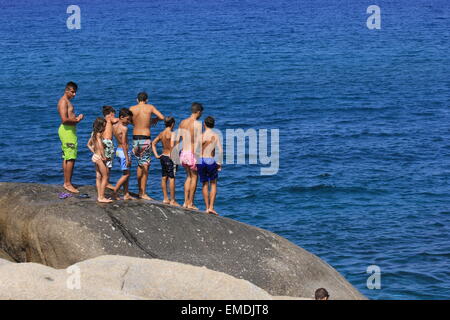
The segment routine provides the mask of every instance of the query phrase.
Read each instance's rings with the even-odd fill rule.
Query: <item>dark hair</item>
[[[76,92],[78,88],[77,84],[71,81],[66,84],[66,89],[71,88],[75,90]]]
[[[140,92],[137,96],[138,101],[140,102],[144,102],[148,100],[148,96],[146,92]]]
[[[322,288],[320,288],[316,290],[315,295],[315,300],[321,300],[325,298],[328,298],[329,296],[329,295],[326,289]]]
[[[93,134],[100,133],[102,133],[104,131],[106,123],[106,120],[104,118],[100,117],[96,118],[96,119],[93,124]]]
[[[106,116],[110,114],[111,113],[115,113],[115,109],[111,106],[103,106],[103,115]]]
[[[201,103],[193,102],[191,108],[192,113],[195,113],[200,111],[200,113],[204,109]]]
[[[119,114],[119,118],[125,117],[129,116],[131,119],[133,115],[131,111],[127,108],[121,108]]]
[[[164,122],[165,122],[165,126],[168,127],[169,127],[173,124],[175,123],[175,118],[173,117],[165,117]]]
[[[205,125],[209,128],[214,128],[215,123],[215,119],[213,117],[209,116],[204,120]]]

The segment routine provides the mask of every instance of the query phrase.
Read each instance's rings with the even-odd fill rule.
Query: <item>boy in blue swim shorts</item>
[[[122,172],[122,177],[118,181],[116,185],[113,190],[114,196],[117,200],[119,199],[118,194],[119,189],[123,186],[124,194],[124,200],[129,200],[134,199],[129,193],[128,186],[129,188],[129,182],[131,163],[131,152],[128,148],[128,136],[127,138],[128,130],[128,124],[130,124],[132,119],[132,115],[131,111],[127,108],[121,108],[119,115],[119,121],[113,125],[113,131],[114,135],[118,142],[118,147],[116,150],[116,156],[120,164]]]
[[[221,141],[217,133],[212,130],[215,125],[215,121],[213,117],[209,116],[204,121],[204,128],[205,130],[202,134],[202,156],[197,164],[197,169],[202,185],[202,192],[204,199],[207,213],[218,215],[214,208],[215,198],[216,200],[217,188],[218,172],[221,171],[221,164],[216,162],[215,157],[215,149],[218,148],[219,152],[219,159],[222,159],[223,150]]]

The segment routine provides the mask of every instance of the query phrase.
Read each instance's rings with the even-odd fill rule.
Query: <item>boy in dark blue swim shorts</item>
[[[215,121],[213,117],[209,116],[204,121],[204,128],[205,130],[202,134],[202,157],[197,164],[197,169],[202,185],[202,192],[204,199],[207,213],[218,215],[214,208],[215,198],[216,200],[217,188],[218,172],[221,171],[221,164],[216,162],[215,158],[215,149],[218,148],[219,152],[219,159],[222,159],[222,155],[223,151],[220,139],[217,133],[212,130],[215,125]]]
[[[166,117],[164,120],[166,128],[153,140],[152,145],[152,149],[154,154],[156,158],[160,159],[162,174],[161,186],[162,188],[164,198],[163,203],[170,204],[176,206],[180,206],[175,199],[175,178],[177,167],[171,158],[171,153],[174,146],[175,134],[173,130],[175,123],[175,119],[172,117]],[[163,153],[159,155],[156,148],[156,146],[160,140],[163,146]],[[167,187],[167,180],[169,180],[170,196],[170,201],[168,196]]]

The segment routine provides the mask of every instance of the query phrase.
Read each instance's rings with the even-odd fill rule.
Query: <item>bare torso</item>
[[[130,107],[130,110],[133,114],[133,135],[151,136],[151,131],[150,126],[151,118],[155,108],[153,105],[145,104],[140,104]]]
[[[72,104],[68,98],[64,95],[65,96],[62,96],[58,102],[58,111],[60,114],[63,113],[67,112],[66,115],[67,118],[75,118],[75,113],[73,104]],[[77,124],[66,124],[69,125],[74,126]],[[62,122],[62,118],[61,116],[61,120]]]
[[[123,124],[119,122],[113,125],[113,131],[114,135],[118,142],[118,148],[124,149],[123,142],[127,143],[127,135],[128,129],[126,126],[122,125]]]
[[[195,120],[190,116],[189,118],[182,120],[179,127],[180,131],[179,133],[183,140],[182,147],[182,151],[191,151],[195,150],[195,146],[196,140],[201,139],[201,124],[199,121]],[[199,131],[200,128],[200,133]]]

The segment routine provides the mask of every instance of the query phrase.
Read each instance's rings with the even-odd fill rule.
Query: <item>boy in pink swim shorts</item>
[[[198,208],[194,206],[194,201],[198,178],[197,167],[196,168],[197,161],[197,157],[196,153],[201,149],[202,129],[202,123],[197,120],[201,117],[203,110],[202,104],[194,102],[191,107],[191,116],[181,121],[174,144],[178,143],[182,138],[182,150],[180,154],[180,161],[186,171],[186,180],[184,186],[184,191],[185,199],[183,207],[198,210]]]
[[[197,162],[194,153],[190,151],[181,151],[180,156],[180,160],[183,167],[186,167],[192,170],[197,170],[196,166]]]

